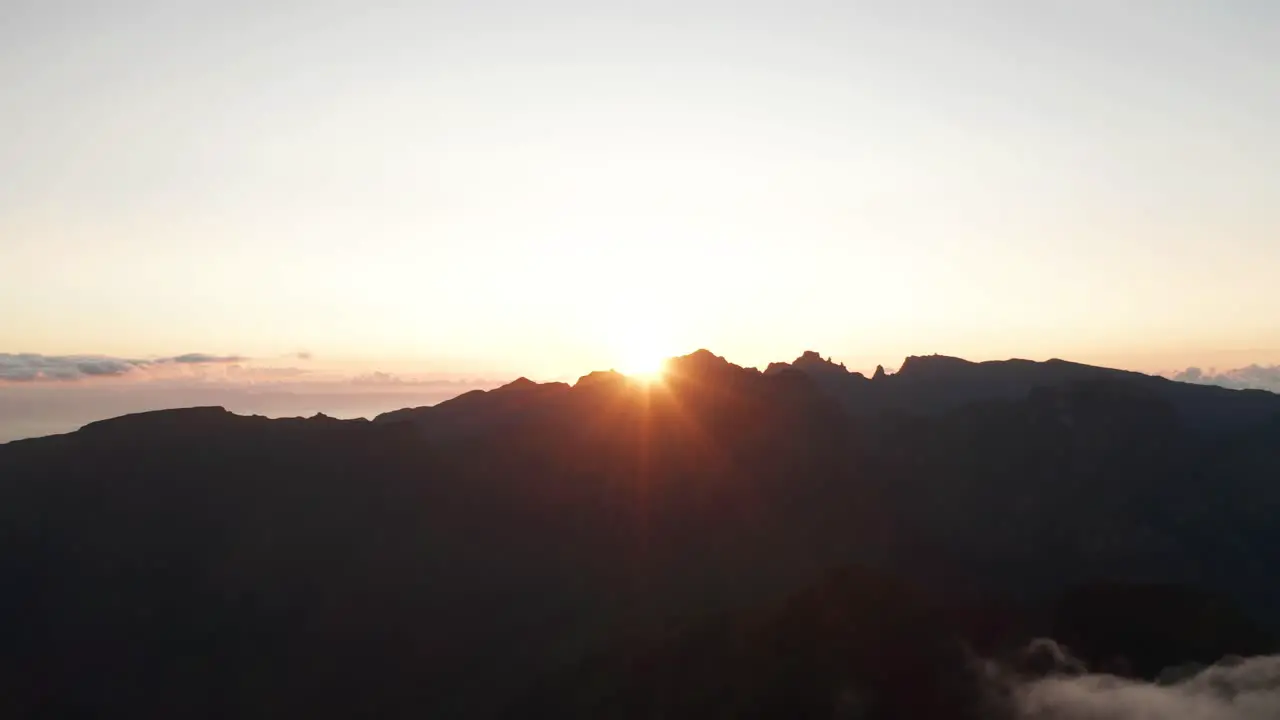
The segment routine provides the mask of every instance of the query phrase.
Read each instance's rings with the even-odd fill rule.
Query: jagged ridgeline
[[[760,372],[702,351],[669,361],[662,382],[645,383],[614,373],[592,373],[572,385],[524,381],[366,420],[242,418],[215,407],[147,413],[94,423],[74,433],[0,445],[0,700],[7,717],[262,717],[840,717],[979,717],[993,711],[971,666],[972,656],[1005,657],[1034,637],[1057,637],[1092,667],[1144,678],[1172,666],[1271,651],[1280,580],[1274,571],[1280,540],[1280,395],[1195,385],[1062,361],[973,363],[946,357],[912,357],[896,372],[864,377],[811,353]]]

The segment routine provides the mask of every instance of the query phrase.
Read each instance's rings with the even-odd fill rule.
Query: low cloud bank
[[[95,378],[123,376],[150,368],[169,365],[217,365],[245,362],[247,358],[233,355],[223,356],[201,353],[189,353],[166,358],[132,359],[93,355],[62,355],[54,356],[31,353],[0,353],[0,382],[74,381]]]
[[[162,359],[154,362],[164,363],[165,362],[172,362],[186,364],[213,364],[245,362],[248,358],[240,356],[219,356],[202,353],[190,353],[170,358]]]
[[[1191,367],[1171,375],[1171,379],[1182,382],[1211,385],[1216,385],[1233,389],[1257,389],[1280,393],[1280,365],[1263,365],[1254,364],[1241,368],[1219,371],[1213,368],[1206,370],[1196,367]]]
[[[1247,658],[1228,657],[1211,666],[1189,666],[1166,669],[1154,683],[1083,671],[1083,666],[1063,652],[1058,670],[1042,678],[1005,681],[1010,716],[1022,720],[1273,720],[1280,718],[1280,654]]]

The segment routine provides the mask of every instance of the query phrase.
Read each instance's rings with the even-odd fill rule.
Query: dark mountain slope
[[[848,413],[848,404],[805,368],[742,369],[704,351],[671,361],[664,384],[645,385],[611,373],[591,374],[574,385],[517,384],[367,421],[242,418],[213,407],[150,413],[93,424],[74,434],[0,445],[0,629],[9,639],[0,655],[0,703],[15,716],[477,716],[489,715],[597,650],[627,638],[655,638],[672,621],[771,606],[849,562],[878,568],[940,597],[1002,597],[1027,608],[1043,607],[1061,588],[1086,580],[1173,582],[1211,587],[1255,614],[1280,602],[1273,568],[1279,543],[1265,511],[1274,505],[1279,423],[1252,422],[1235,394],[1204,394],[1206,413],[1232,415],[1216,434],[1205,434],[1153,379],[1123,375],[1035,386],[1025,392],[912,415],[915,370],[862,382],[904,393],[893,414]],[[938,396],[961,397],[970,381],[947,370]]]
[[[890,575],[861,568],[846,568],[771,606],[706,618],[631,642],[614,645],[549,678],[509,707],[507,717],[704,719],[709,718],[932,718],[938,720],[1002,720],[1016,717],[1000,680],[1038,677],[1068,669],[1108,671],[1153,681],[1166,666],[1211,663],[1233,652],[1261,654],[1276,650],[1275,638],[1220,598],[1175,585],[1094,584],[1071,588],[1057,598],[1050,613],[1041,617],[1006,606],[927,591]],[[1042,653],[1047,635],[1068,639],[1069,662]],[[996,662],[1007,677],[994,676],[986,662]]]
[[[536,689],[509,708],[509,717],[608,718],[795,718],[890,717],[977,718],[984,708],[981,686],[970,670],[965,637],[980,624],[980,618],[966,615],[969,610],[932,603],[923,592],[883,573],[850,569],[837,573],[766,609],[720,615],[592,656]]]

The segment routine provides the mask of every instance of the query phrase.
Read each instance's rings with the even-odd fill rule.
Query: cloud
[[[95,378],[120,377],[158,366],[167,365],[196,366],[214,364],[228,364],[242,362],[247,359],[240,356],[220,356],[203,353],[190,353],[166,358],[148,359],[132,359],[93,355],[67,355],[53,356],[30,353],[0,353],[0,382],[74,381]]]
[[[1016,692],[1016,703],[1020,717],[1026,720],[1216,720],[1273,720],[1280,717],[1280,655],[1223,661],[1178,680],[1152,683],[1128,680],[1108,675],[1057,676],[1029,682]],[[1179,673],[1167,671],[1167,677],[1176,677]]]
[[[27,353],[14,354],[0,353],[0,381],[17,382],[29,382],[41,380],[68,381],[91,377],[104,377],[124,375],[138,368],[136,361],[98,356],[49,356]]]
[[[1189,367],[1170,376],[1173,380],[1190,383],[1216,385],[1234,389],[1260,389],[1280,393],[1280,365],[1263,365],[1253,364],[1248,366],[1219,372],[1212,368],[1207,370],[1197,367]]]
[[[1280,718],[1280,654],[1248,658],[1228,657],[1211,666],[1186,666],[1166,669],[1155,682],[1128,679],[1106,674],[1086,673],[1079,662],[1065,653],[1032,647],[1049,663],[1051,674],[1033,679],[1013,679],[1011,688],[999,680],[1010,675],[989,666],[987,677],[1008,689],[1009,710],[996,715],[1026,720],[1255,720]],[[1059,650],[1052,641],[1041,641],[1053,646],[1050,650]]]
[[[233,363],[243,362],[249,359],[241,356],[218,356],[202,353],[191,353],[168,358],[161,359],[154,362],[171,362],[183,364],[210,364]]]
[[[352,377],[351,382],[356,385],[401,385],[406,384],[406,380],[394,374],[380,371],[376,371]]]

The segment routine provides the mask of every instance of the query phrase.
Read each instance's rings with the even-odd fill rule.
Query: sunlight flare
[[[615,369],[628,376],[641,381],[651,382],[661,378],[671,344],[665,339],[661,324],[654,317],[647,317],[633,309],[627,322],[620,322],[612,328],[612,351]]]
[[[666,359],[660,353],[649,350],[639,350],[623,356],[619,362],[618,371],[632,378],[647,381],[658,380],[662,375]]]

